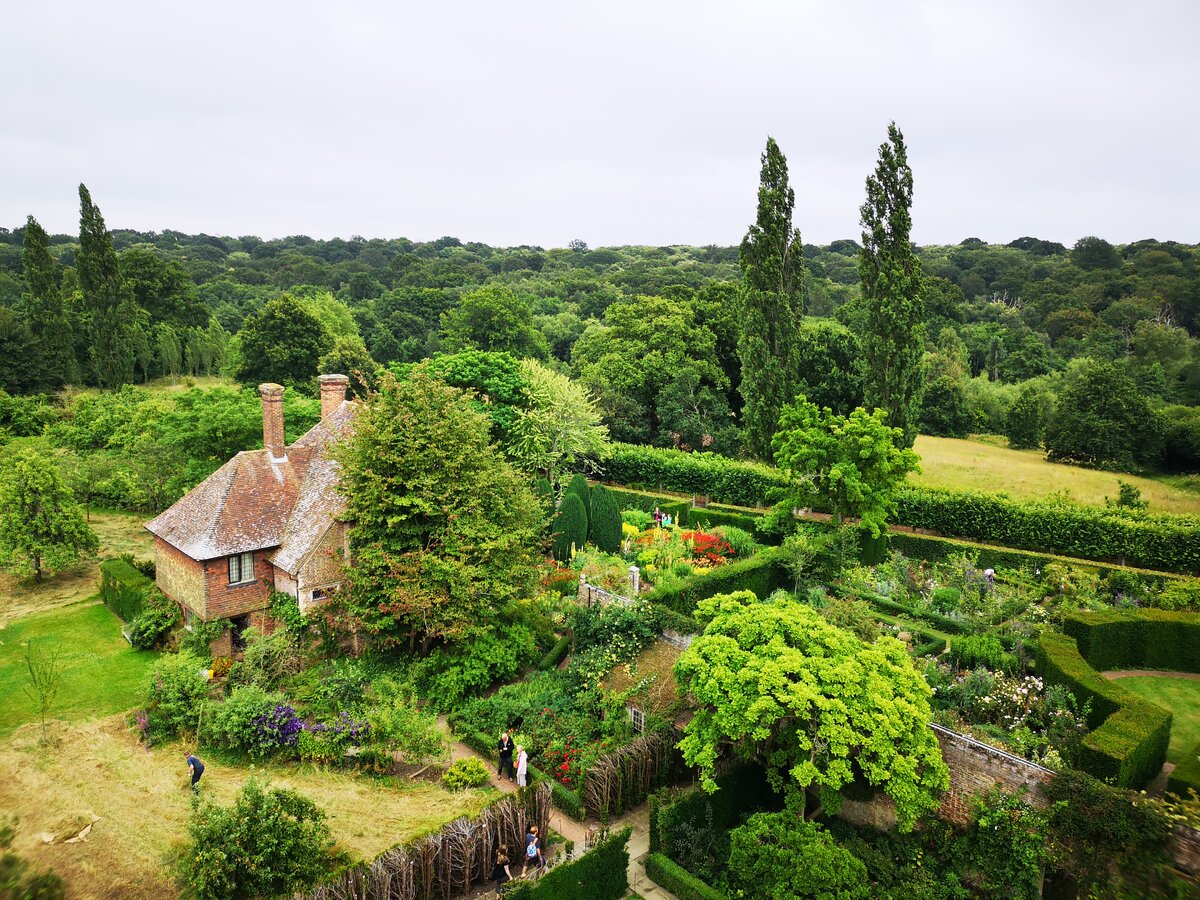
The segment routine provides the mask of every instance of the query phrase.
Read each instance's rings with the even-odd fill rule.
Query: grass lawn
[[[1118,684],[1170,711],[1173,717],[1167,758],[1169,762],[1178,763],[1183,752],[1200,743],[1200,680],[1164,676],[1133,676],[1119,679]]]
[[[102,604],[92,601],[25,617],[0,628],[0,737],[22,725],[37,720],[37,706],[26,693],[27,673],[24,657],[24,646],[31,638],[46,647],[61,648],[64,671],[51,717],[72,720],[106,716],[134,707],[140,699],[148,671],[159,654],[134,651],[122,636],[120,621]]]
[[[56,575],[47,577],[39,584],[30,579],[21,579],[0,573],[0,628],[5,622],[35,613],[72,604],[91,597],[97,592],[100,578],[97,560],[91,560],[72,567]],[[150,517],[92,509],[90,523],[100,539],[99,557],[116,556],[128,552],[145,559],[153,559],[153,540],[142,524]]]
[[[1066,490],[1074,501],[1082,504],[1103,506],[1105,497],[1117,497],[1119,479],[1138,486],[1153,512],[1191,514],[1200,514],[1200,493],[1186,489],[1192,483],[1179,480],[1157,480],[1048,462],[1041,451],[1011,449],[990,442],[921,436],[916,439],[915,449],[921,458],[922,473],[909,478],[916,485],[951,489],[1003,492],[1018,498],[1043,498],[1054,492]]]
[[[28,726],[0,743],[0,808],[21,818],[15,848],[38,867],[52,867],[68,881],[68,895],[74,898],[154,898],[179,896],[168,871],[170,862],[185,840],[190,805],[182,745],[168,745],[147,750],[129,733],[121,716],[84,723],[56,723],[53,734],[58,745],[47,751],[38,747],[38,730]],[[333,837],[357,859],[371,859],[393,845],[429,833],[459,816],[476,814],[496,793],[492,788],[451,793],[434,784],[396,779],[377,779],[296,764],[230,765],[201,754],[206,764],[201,795],[228,804],[249,775],[267,776],[273,785],[295,789],[315,801],[327,814]],[[86,842],[68,845],[61,838],[96,820]],[[60,840],[45,845],[41,834],[56,834]]]

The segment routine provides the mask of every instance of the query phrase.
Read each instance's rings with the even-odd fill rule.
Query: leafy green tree
[[[797,335],[797,370],[798,376],[795,393],[802,393],[820,408],[829,407],[838,415],[847,415],[855,408],[863,404],[864,376],[862,368],[862,348],[858,336],[847,327],[833,320],[809,318],[802,323]]]
[[[154,334],[157,354],[161,365],[163,374],[174,379],[180,374],[183,362],[183,355],[179,336],[175,328],[168,323],[160,323],[155,328]]]
[[[37,346],[36,351],[41,358],[39,366],[50,377],[53,387],[72,380],[77,376],[70,322],[66,316],[56,276],[56,265],[50,253],[48,235],[33,216],[28,216],[23,239],[22,264],[27,290],[22,297],[20,311]]]
[[[866,315],[863,339],[866,407],[885,409],[890,424],[901,429],[905,446],[913,446],[921,404],[925,314],[921,266],[910,240],[913,178],[902,133],[893,122],[888,125],[888,140],[881,145],[875,173],[866,179],[867,199],[861,209],[863,247],[858,260]]]
[[[1112,244],[1101,238],[1093,236],[1086,236],[1079,239],[1074,246],[1070,254],[1072,262],[1081,269],[1086,271],[1106,269],[1119,269],[1122,264],[1121,258]]]
[[[974,416],[967,401],[961,380],[943,374],[928,385],[923,395],[920,423],[922,433],[937,436],[957,438],[966,438],[975,425]]]
[[[203,326],[209,316],[197,298],[195,288],[188,273],[178,261],[164,259],[152,250],[141,247],[134,247],[122,252],[119,258],[119,267],[122,280],[138,305],[149,313],[153,323],[166,322],[180,329]]]
[[[773,900],[794,900],[798,898],[812,898],[846,900],[866,900],[876,893],[867,878],[867,867],[853,853],[838,846],[827,831],[818,824],[808,822],[795,812],[786,810],[774,813],[756,813],[730,834],[729,878],[731,887],[749,896]]]
[[[353,396],[359,398],[364,397],[378,385],[380,367],[371,356],[360,337],[337,337],[330,350],[318,360],[318,370],[319,374],[346,374],[350,380],[350,390]]]
[[[588,516],[582,500],[576,492],[567,492],[552,523],[553,543],[553,556],[561,562],[568,562],[575,551],[582,549],[586,541],[588,533]]]
[[[901,431],[886,424],[884,411],[878,409],[869,414],[862,408],[855,409],[848,417],[835,416],[829,409],[820,410],[800,395],[795,403],[785,408],[780,421],[780,430],[773,440],[776,462],[795,482],[800,500],[816,498],[828,508],[839,526],[848,516],[860,519],[860,527],[876,538],[885,530],[888,517],[895,512],[894,493],[910,472],[919,471],[917,454],[901,445]]]
[[[1009,446],[1014,449],[1041,449],[1047,423],[1053,409],[1053,398],[1047,389],[1036,384],[1030,384],[1023,389],[1009,410],[1005,419],[1005,433],[1009,440]]]
[[[0,389],[16,394],[24,394],[51,389],[62,380],[48,368],[48,361],[42,354],[44,344],[35,337],[26,321],[15,310],[0,307]]]
[[[886,636],[871,645],[825,622],[816,610],[783,596],[760,602],[749,590],[701,600],[697,612],[706,627],[676,662],[675,673],[681,689],[696,699],[696,711],[678,746],[687,764],[699,767],[703,787],[715,791],[714,768],[724,751],[765,764],[774,787],[789,794],[794,808],[803,809],[802,790],[815,786],[825,807],[835,812],[840,806],[840,790],[854,780],[856,772],[893,799],[900,828],[909,831],[920,817],[935,810],[950,780],[936,738],[929,728],[931,691],[900,642]]]
[[[311,393],[320,358],[333,348],[333,340],[326,328],[312,313],[304,302],[288,293],[271,300],[255,313],[247,316],[237,336],[240,344],[240,361],[235,376],[239,382],[252,385],[264,382],[277,382],[288,386],[299,387]]]
[[[40,583],[44,573],[54,574],[93,554],[100,544],[95,533],[86,522],[84,514],[65,484],[52,458],[27,445],[11,453],[6,460],[3,473],[0,477],[0,565],[7,571],[22,576],[31,576]]]
[[[473,392],[472,406],[492,419],[492,437],[503,447],[513,442],[515,422],[528,403],[525,378],[520,361],[510,353],[466,350],[455,354],[437,356],[426,363],[428,372],[447,384]]]
[[[622,519],[619,507],[613,494],[605,485],[598,484],[591,488],[592,507],[589,522],[589,540],[605,553],[615,553],[619,551],[622,539]]]
[[[607,426],[602,424],[600,412],[585,388],[564,375],[549,369],[534,360],[524,360],[519,364],[527,405],[517,413],[506,451],[515,464],[527,472],[542,474],[554,484],[564,468],[594,470],[611,452]]]
[[[524,477],[515,471],[491,444],[487,417],[473,409],[468,395],[430,376],[421,365],[401,381],[385,374],[380,389],[358,412],[353,436],[334,450],[343,468],[340,488],[347,497],[351,552],[347,589],[340,594],[351,618],[386,645],[403,643],[428,649],[434,640],[459,641],[485,629],[499,608],[531,592],[540,553],[543,510]]]
[[[771,444],[783,406],[795,397],[797,376],[797,333],[804,310],[805,274],[800,231],[791,227],[795,195],[788,183],[786,159],[773,138],[768,138],[762,161],[756,220],[741,243],[739,260],[743,275],[741,302],[742,331],[737,347],[742,369],[740,391],[744,401],[742,418],[746,440],[751,453],[761,459],[770,458]]]
[[[79,250],[76,259],[80,285],[89,314],[89,348],[93,370],[99,385],[112,389],[133,380],[134,348],[129,335],[137,320],[137,306],[130,292],[123,283],[111,235],[98,208],[93,202],[86,186],[80,183],[79,190],[81,209]]]
[[[444,346],[450,350],[476,349],[487,351],[509,352],[520,357],[547,358],[548,350],[544,336],[533,325],[532,313],[528,301],[506,286],[488,285],[464,295],[456,306],[442,315],[442,334]]]
[[[48,647],[31,639],[26,643],[24,657],[28,679],[28,683],[25,687],[26,693],[37,706],[41,720],[42,742],[47,743],[47,721],[50,710],[57,696],[63,675],[62,649],[60,644]]]
[[[1088,359],[1069,373],[1066,384],[1059,394],[1054,411],[1046,427],[1045,444],[1049,459],[1096,467],[1126,470],[1154,463],[1161,452],[1164,429],[1159,417],[1121,365]]]
[[[252,778],[243,785],[232,806],[224,807],[205,801],[194,809],[188,828],[188,842],[181,861],[183,880],[197,900],[225,900],[229,898],[272,898],[289,896],[314,886],[344,861],[344,854],[338,854],[322,811],[313,801],[289,789],[271,788]]]

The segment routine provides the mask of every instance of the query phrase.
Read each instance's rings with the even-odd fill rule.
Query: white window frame
[[[645,728],[645,716],[644,712],[640,707],[633,705],[628,705],[627,708],[628,715],[633,731],[638,734],[644,734]]]
[[[246,584],[254,581],[254,555],[252,551],[233,555],[227,558],[228,584],[232,586]],[[233,579],[235,566],[238,574],[238,580]],[[247,570],[250,577],[247,577]]]

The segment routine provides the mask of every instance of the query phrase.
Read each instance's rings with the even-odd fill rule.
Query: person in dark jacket
[[[501,845],[498,849],[496,855],[496,859],[493,870],[492,877],[498,888],[505,883],[512,880],[510,865],[510,858],[507,845]]]
[[[503,776],[507,771],[510,781],[515,781],[515,772],[513,766],[514,743],[507,729],[501,736],[498,744],[499,756],[499,762],[497,774]]]
[[[204,771],[204,764],[194,755],[185,753],[185,757],[191,780],[192,792],[198,794],[198,783]]]

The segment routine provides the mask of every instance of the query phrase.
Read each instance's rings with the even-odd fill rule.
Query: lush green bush
[[[654,852],[645,857],[644,866],[647,875],[650,879],[680,900],[727,900],[727,895],[707,884],[661,853]]]
[[[583,505],[587,520],[590,524],[592,513],[591,491],[587,477],[581,474],[575,474],[569,481],[564,490],[563,499],[572,494],[578,496]]]
[[[287,704],[285,694],[270,692],[259,686],[251,684],[235,688],[224,703],[208,703],[205,708],[200,737],[203,743],[260,758],[268,757],[284,748],[294,748],[299,738],[301,727],[294,710]]]
[[[686,516],[687,525],[694,527],[731,526],[742,530],[765,543],[778,544],[780,539],[778,535],[763,533],[759,531],[760,516],[752,513],[722,508],[711,505],[703,508],[688,508]]]
[[[324,814],[312,801],[290,790],[265,788],[252,778],[244,785],[231,808],[204,802],[194,810],[188,830],[190,840],[181,860],[182,879],[196,900],[222,900],[233,897],[269,897],[286,896],[311,887],[344,861],[336,854]]]
[[[658,586],[643,596],[653,602],[687,616],[692,615],[699,601],[717,594],[748,590],[761,598],[767,597],[775,590],[789,585],[791,580],[784,569],[778,549],[768,548],[746,560],[737,560],[696,574],[677,584]]]
[[[103,601],[113,613],[126,622],[133,622],[142,611],[149,591],[154,588],[153,582],[124,559],[117,558],[103,561],[100,566],[101,574],[100,594]]]
[[[603,485],[597,485],[591,489],[591,509],[589,519],[589,540],[605,553],[615,553],[619,551],[622,538],[622,522],[620,510],[611,491]]]
[[[129,624],[129,639],[134,648],[140,650],[151,650],[160,643],[167,633],[181,621],[179,608],[152,585],[147,591],[147,601],[140,612]]]
[[[778,470],[761,464],[738,461],[712,453],[687,453],[682,451],[619,443],[613,443],[613,455],[605,464],[606,479],[636,488],[655,490],[668,490],[694,495],[708,496],[723,503],[754,507],[771,505],[787,487],[787,480]]]
[[[421,694],[436,710],[452,709],[470,695],[484,691],[496,682],[509,680],[538,659],[536,640],[532,632],[523,625],[507,625],[481,632],[470,641],[465,641],[450,649],[439,648],[413,664],[411,670],[412,676]]]
[[[479,787],[489,782],[490,776],[488,769],[477,757],[467,757],[458,760],[451,764],[442,777],[443,784],[450,790],[460,790]]]
[[[1063,627],[1065,633],[1076,639],[1079,653],[1097,671],[1139,668],[1159,669],[1200,673],[1200,614],[1152,609],[1108,609],[1066,616]]]
[[[553,647],[542,657],[537,666],[539,670],[548,670],[556,668],[566,656],[571,646],[571,638],[568,636],[563,636],[557,640]]]
[[[153,741],[172,739],[185,731],[194,733],[199,725],[200,712],[210,687],[206,675],[207,661],[196,655],[185,651],[177,654],[167,654],[158,659],[148,681],[146,701],[147,723],[147,737]]]
[[[631,828],[627,827],[608,836],[585,854],[572,862],[558,865],[544,874],[535,882],[518,882],[503,892],[503,896],[511,900],[607,900],[617,900],[624,897],[629,887],[627,875],[629,857],[626,845],[631,834]]]
[[[1013,671],[1016,666],[1016,656],[1004,652],[1004,646],[995,634],[960,635],[950,640],[950,656],[953,663],[960,669],[973,669],[981,666],[996,671]]]
[[[1084,738],[1079,751],[1078,768],[1100,779],[1121,787],[1139,787],[1158,774],[1165,760],[1171,725],[1171,714],[1152,703],[1141,699],[1112,681],[1103,678],[1081,655],[1074,639],[1070,636],[1046,632],[1040,639],[1038,654],[1038,671],[1046,684],[1060,684],[1068,688],[1080,704],[1090,703],[1088,725],[1095,730]]]
[[[568,493],[564,497],[552,524],[554,558],[562,562],[568,562],[575,551],[582,550],[587,538],[588,523],[585,505],[576,493]]]
[[[774,813],[755,813],[745,824],[732,832],[728,876],[731,889],[745,895],[772,900],[836,897],[840,900],[865,900],[873,895],[873,889],[866,879],[867,871],[864,863],[848,851],[836,845],[830,835],[820,825],[805,821],[802,815],[787,810]]]

